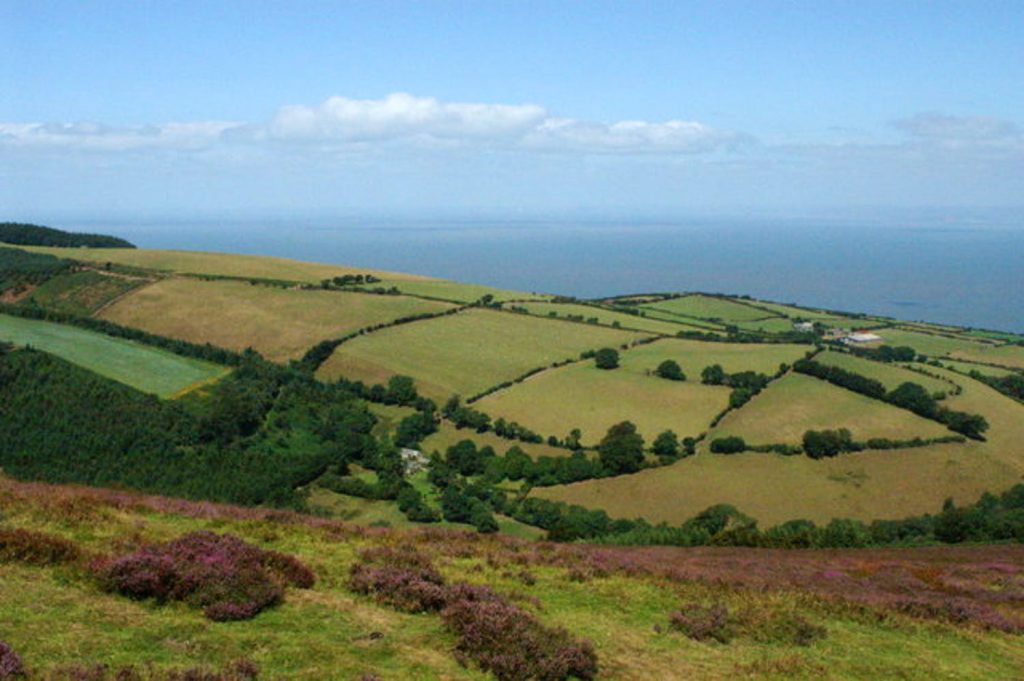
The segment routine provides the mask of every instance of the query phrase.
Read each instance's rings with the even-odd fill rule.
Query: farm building
[[[876,334],[868,332],[854,332],[845,336],[841,341],[847,344],[863,344],[882,341],[882,337]]]
[[[796,331],[801,332],[814,332],[814,326],[813,322],[805,321],[800,322],[795,322],[793,326]]]

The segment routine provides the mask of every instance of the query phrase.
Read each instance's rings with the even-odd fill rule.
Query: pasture
[[[388,288],[395,287],[404,294],[434,298],[463,303],[475,302],[486,295],[491,295],[495,301],[524,300],[549,300],[549,295],[508,290],[489,286],[436,279],[406,277],[400,278],[389,278],[382,282],[361,287],[370,290],[380,287]]]
[[[426,437],[421,444],[424,452],[428,454],[437,451],[443,454],[450,447],[463,440],[472,440],[478,447],[491,446],[498,455],[504,455],[512,446],[517,446],[534,459],[542,456],[557,457],[565,457],[571,454],[569,450],[558,447],[553,447],[543,443],[528,443],[503,438],[496,435],[492,432],[479,433],[469,429],[456,429],[450,422],[442,422],[437,432]]]
[[[616,370],[643,374],[649,371],[653,372],[661,362],[670,359],[676,361],[681,367],[689,382],[699,383],[701,371],[709,365],[720,364],[727,373],[737,373],[743,371],[753,371],[770,375],[774,374],[782,363],[791,364],[804,356],[811,346],[791,344],[763,344],[757,345],[699,341],[667,338],[633,348],[621,355],[620,369]]]
[[[702,452],[667,467],[645,470],[636,474],[533,490],[532,495],[605,510],[614,517],[644,517],[652,522],[680,523],[713,504],[730,503],[757,519],[762,527],[799,517],[825,523],[835,516],[870,520],[936,512],[948,496],[960,504],[974,502],[984,491],[1003,491],[1024,477],[1024,406],[976,381],[931,367],[935,371],[964,385],[962,394],[946,399],[949,408],[983,414],[991,425],[985,442],[954,443],[900,450],[868,451],[815,461],[805,457],[755,453],[719,455]],[[724,420],[715,437],[731,427],[730,419],[748,416],[759,400],[769,396],[767,392]],[[856,435],[862,430],[859,417],[852,423],[847,412],[833,426],[848,425]],[[827,387],[857,397],[862,397],[820,382]],[[768,392],[777,389],[781,382],[769,387]]]
[[[575,357],[588,350],[631,343],[640,338],[639,334],[596,326],[543,319],[525,315],[475,308],[451,315],[385,329],[356,338],[339,346],[318,372],[318,376],[327,380],[340,377],[372,383],[385,382],[391,375],[404,374],[414,378],[420,393],[439,401],[453,394],[469,397],[497,384],[511,380],[534,368]]]
[[[228,280],[205,281],[188,278],[167,278],[129,294],[102,312],[102,318],[157,334],[199,343],[208,343],[235,350],[251,347],[274,362],[300,358],[310,347],[323,340],[340,337],[364,327],[415,314],[440,312],[452,308],[450,304],[407,297],[349,292],[287,289]]]
[[[914,348],[918,353],[933,357],[939,357],[960,351],[967,351],[980,350],[992,347],[990,343],[979,341],[974,341],[964,338],[957,338],[896,328],[875,329],[874,333],[882,337],[884,344],[895,346],[908,346]]]
[[[849,428],[857,440],[865,440],[872,437],[902,439],[937,437],[951,434],[944,426],[916,415],[910,412],[835,386],[813,377],[797,374],[790,374],[772,384],[742,408],[727,415],[709,437],[742,436],[749,444],[767,444],[776,443],[799,444],[806,430]]]
[[[532,314],[544,317],[566,318],[570,316],[581,316],[585,320],[596,318],[598,324],[610,326],[617,322],[623,328],[637,330],[659,334],[674,335],[680,331],[689,330],[704,330],[703,328],[682,322],[664,321],[615,311],[588,305],[565,303],[531,302],[527,303],[517,303],[516,306],[525,308]]]
[[[814,357],[815,361],[825,365],[834,366],[880,381],[887,390],[893,390],[905,382],[911,382],[919,384],[931,393],[941,392],[946,393],[954,388],[948,383],[910,370],[895,364],[878,362],[839,352],[823,352]]]
[[[962,361],[943,359],[942,364],[943,366],[951,368],[956,371],[969,374],[972,371],[977,371],[983,375],[995,377],[1003,377],[1019,372],[1008,368],[996,367],[985,364],[980,364]]]
[[[378,278],[398,281],[415,280],[428,280],[428,277],[340,265],[307,262],[268,256],[174,250],[62,248],[29,246],[16,246],[25,250],[44,253],[80,261],[103,263],[109,262],[132,267],[179,273],[248,278],[258,278],[309,283],[317,283],[324,279],[351,274],[372,274]]]
[[[25,345],[50,353],[94,372],[142,391],[167,398],[228,373],[224,367],[179,355],[124,339],[115,338],[76,327],[0,314],[0,339],[20,346]]]
[[[27,299],[49,309],[83,316],[88,316],[112,301],[147,282],[146,280],[107,275],[91,270],[85,270],[55,277],[35,288]]]
[[[605,370],[596,368],[591,360],[540,373],[508,389],[497,392],[479,401],[476,406],[492,416],[518,422],[545,436],[553,435],[563,438],[575,427],[583,432],[582,443],[588,446],[595,446],[611,426],[622,421],[633,421],[649,446],[658,434],[671,429],[680,437],[695,436],[707,429],[713,417],[728,405],[729,388],[719,386],[704,386],[697,381],[675,382],[625,369]]]
[[[951,354],[952,358],[997,365],[1017,369],[1024,369],[1024,346],[1016,345],[1007,345],[998,347],[980,347],[955,351]]]
[[[728,299],[698,294],[690,294],[681,297],[644,304],[640,307],[647,309],[654,309],[672,314],[703,319],[727,322],[748,321],[771,317],[772,313]]]

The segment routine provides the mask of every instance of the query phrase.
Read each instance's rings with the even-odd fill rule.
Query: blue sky
[[[6,217],[262,214],[289,215],[373,214],[652,215],[850,210],[873,208],[1018,206],[1024,190],[1024,2],[231,2],[57,2],[0,0],[0,205]]]

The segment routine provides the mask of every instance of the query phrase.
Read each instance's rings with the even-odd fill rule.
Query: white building
[[[868,332],[854,332],[849,334],[842,339],[842,342],[848,344],[863,344],[882,341],[882,337],[876,334]]]

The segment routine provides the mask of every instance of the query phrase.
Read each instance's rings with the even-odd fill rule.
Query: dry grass
[[[636,333],[481,309],[472,309],[457,314],[386,329],[354,339],[340,346],[317,373],[321,378],[330,379],[340,376],[372,383],[386,381],[391,375],[402,374],[414,377],[421,393],[435,399],[445,399],[453,393],[468,397],[504,381],[511,380],[531,369],[579,355],[583,351],[628,343],[640,337]]]
[[[203,281],[185,278],[168,278],[133,292],[102,312],[103,318],[128,326],[140,328],[152,333],[239,350],[251,347],[269,359],[277,361],[298,358],[319,341],[339,337],[363,327],[414,314],[442,311],[451,308],[449,304],[401,296],[383,296],[360,293],[294,290],[252,285],[236,281]]]

